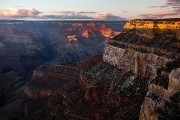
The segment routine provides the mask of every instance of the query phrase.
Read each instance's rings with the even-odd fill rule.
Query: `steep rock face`
[[[146,77],[152,80],[148,86],[148,91],[143,103],[141,107],[139,118],[141,120],[157,120],[161,117],[157,111],[160,109],[167,109],[163,107],[171,97],[175,94],[179,92],[179,65],[180,61],[179,60],[180,56],[179,49],[179,33],[180,19],[165,19],[163,20],[134,20],[130,21],[125,24],[123,32],[112,39],[109,44],[106,45],[104,50],[103,61],[115,66],[121,69],[128,71],[133,71],[134,74]],[[173,118],[177,117],[177,115],[172,117]]]
[[[128,71],[133,71],[133,73],[137,75],[141,75],[145,77],[151,78],[155,78],[157,76],[156,73],[157,69],[160,68],[164,67],[168,62],[172,61],[172,59],[170,59],[163,57],[151,54],[147,54],[143,53],[130,49],[125,49],[117,47],[115,47],[111,45],[106,45],[103,57],[103,61],[104,61],[118,67],[119,68]]]
[[[157,85],[151,84],[150,84],[148,88],[148,91],[143,103],[142,107],[141,105],[140,117],[139,115],[139,120],[158,120],[157,112],[154,111],[156,111],[158,107],[160,107],[164,104],[165,100],[167,100],[169,96],[168,93],[168,91],[162,87]]]
[[[180,72],[178,67],[178,69],[174,70],[172,70],[169,74],[169,80],[168,78],[169,84],[167,89],[166,89],[159,85],[153,84],[149,84],[148,91],[146,96],[144,100],[144,102],[141,107],[141,110],[139,118],[141,120],[157,120],[161,117],[163,117],[166,115],[158,115],[161,114],[158,110],[160,109],[164,109],[164,106],[167,101],[171,101],[168,99],[170,98],[175,94],[179,92],[179,86],[180,88],[179,81],[180,79],[178,77]],[[170,117],[172,113],[167,113],[165,114],[170,114]],[[178,110],[177,113],[179,112]]]
[[[169,75],[169,82],[168,91],[170,95],[172,95],[178,92],[179,90],[180,92],[180,68],[178,68],[172,71],[171,72]]]

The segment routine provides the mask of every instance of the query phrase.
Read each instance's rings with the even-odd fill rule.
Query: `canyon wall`
[[[148,90],[146,96],[142,105],[141,106],[141,110],[139,116],[139,120],[157,120],[161,118],[172,119],[177,118],[176,113],[171,113],[172,109],[176,111],[179,109],[175,107],[173,109],[173,105],[180,104],[176,101],[168,106],[167,103],[174,101],[171,99],[178,99],[177,95],[180,90],[180,76],[179,78],[180,72],[180,63],[179,58],[180,60],[179,46],[180,34],[180,19],[163,19],[159,20],[130,20],[125,24],[123,32],[119,35],[115,37],[106,45],[104,50],[103,61],[107,63],[117,67],[120,69],[127,71],[132,71],[134,74],[148,78],[149,80]]]
[[[141,20],[139,19],[135,20],[131,20],[127,22],[124,26],[124,31],[128,31],[134,29],[136,29],[138,34],[151,38],[152,38],[158,33],[164,30],[173,30],[176,34],[176,36],[179,40],[180,38],[180,19],[178,18],[176,19],[163,19],[155,20],[149,19]]]
[[[134,74],[139,75],[153,79],[154,78],[158,75],[156,74],[157,70],[158,69],[163,67],[169,62],[173,60],[165,57],[163,57],[152,54],[143,53],[136,51],[132,49],[125,49],[118,47],[117,47],[110,45],[107,44],[105,47],[103,58],[103,61],[111,64],[112,65],[116,66],[120,69],[122,69],[128,71],[133,71]]]
[[[167,88],[165,88],[161,85],[156,83],[153,83],[149,84],[148,89],[148,91],[143,103],[141,106],[140,117],[139,115],[139,120],[159,120],[159,117],[165,117],[165,115],[160,115],[163,110],[168,109],[163,107],[168,103],[166,102],[173,101],[169,99],[180,91],[180,77],[179,79],[180,72],[180,68],[178,68],[171,71],[168,76],[167,82],[169,82],[169,85],[168,83]],[[173,113],[166,112],[165,114],[167,114],[167,119],[173,119]],[[178,110],[178,107],[173,108],[174,111],[177,111],[177,115],[178,113],[177,108]],[[169,111],[171,111],[172,107],[169,103]],[[162,78],[161,81],[162,84],[164,82]],[[158,111],[162,110],[161,111],[161,112]],[[172,103],[175,104],[177,103]],[[156,79],[155,81],[157,81]],[[174,114],[176,114],[175,112]]]
[[[178,33],[179,28],[174,25],[179,25],[178,19],[175,19],[175,23],[171,20],[165,20],[165,22],[160,23],[161,20],[136,20],[127,22],[122,33],[113,38],[109,43],[105,45],[103,57],[101,56],[95,56],[88,60],[74,65],[72,64],[68,65],[68,64],[45,65],[39,69],[36,69],[33,73],[32,79],[26,84],[25,93],[27,97],[32,99],[31,101],[43,99],[49,97],[44,106],[47,106],[47,111],[48,117],[60,119],[99,119],[101,120],[106,119],[115,120],[120,119],[127,120],[125,119],[158,120],[160,115],[159,109],[163,109],[167,101],[171,101],[171,97],[180,91],[180,62],[179,60],[180,56],[179,49],[180,47]],[[97,28],[95,24],[88,23],[81,34],[85,38],[89,38],[90,33],[94,34],[89,27],[93,29]],[[109,29],[105,29],[102,25],[101,35],[108,37],[113,32]],[[74,44],[80,40],[74,42],[74,38],[80,37],[70,33],[69,39],[73,38],[70,44]],[[73,24],[74,29],[83,26],[79,24]],[[33,112],[31,117],[35,117]],[[73,29],[69,29],[72,33]],[[32,105],[28,106],[36,106],[36,104]],[[41,111],[41,115],[45,113]],[[45,110],[41,107],[40,110]],[[27,109],[27,111],[32,111]]]

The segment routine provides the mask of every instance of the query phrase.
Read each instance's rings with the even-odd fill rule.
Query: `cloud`
[[[99,14],[94,18],[102,20],[117,21],[126,21],[126,19],[119,16],[114,15],[109,13],[101,13]]]
[[[10,9],[0,10],[0,17],[3,18],[9,18],[9,17],[14,18],[18,18],[21,17],[19,18],[26,17],[31,17],[36,16],[40,14],[41,14],[41,12],[33,8],[34,9],[20,9],[16,8],[18,9]]]
[[[180,6],[180,0],[166,0],[167,3],[165,4],[172,6]]]
[[[76,14],[73,14],[69,15],[44,15],[39,18],[44,19],[58,19],[56,20],[61,19],[73,19],[71,20],[76,19],[94,19],[92,17],[84,15]]]
[[[82,11],[82,12],[68,11],[57,11],[54,13],[59,13],[55,15],[50,14],[52,15],[43,15],[39,18],[44,19],[57,19],[55,20],[62,19],[73,19],[71,20],[76,19],[93,19],[93,18],[85,14],[89,14],[93,12],[86,12]]]
[[[179,15],[180,11],[180,9],[175,9],[177,10],[173,10],[158,12],[151,13],[145,14],[140,15],[144,18],[161,18],[174,16]]]
[[[165,8],[169,6],[166,5],[163,5],[159,6],[146,6],[149,8]]]
[[[146,18],[159,18],[174,17],[180,17],[180,0],[166,0],[166,3],[164,5],[156,6],[146,6],[149,8],[166,8],[168,7],[169,8],[165,11],[166,10],[162,11],[158,11],[150,13],[148,13],[140,15],[141,17]]]
[[[81,15],[88,14],[96,14],[98,12],[90,11],[81,11],[77,12],[73,11],[56,11],[56,13],[62,14],[65,15],[63,14],[68,15],[72,15],[77,14]]]
[[[100,13],[92,11],[81,11],[77,12],[73,11],[54,11],[54,14],[40,14],[43,13],[39,11],[33,8],[34,9],[28,9],[12,8],[14,9],[10,9],[0,10],[0,18],[17,19],[17,18],[20,19],[44,20],[97,20],[114,21],[122,21],[127,20],[123,18],[119,16],[118,16],[108,13]]]
[[[81,11],[77,13],[82,14],[96,14],[98,12],[90,11],[91,12],[85,11]]]
[[[74,12],[76,11],[60,11],[57,13],[61,13],[58,15],[44,15],[40,18],[43,19],[57,19],[55,20],[62,19],[66,19],[66,20],[68,19],[73,20],[77,19],[86,20],[98,20],[113,21],[123,21],[127,20],[123,18],[119,16],[118,16],[108,13],[99,13],[92,11],[88,12],[90,11],[85,12],[87,11]]]
[[[55,13],[66,14],[75,14],[77,12],[73,11],[58,11]]]

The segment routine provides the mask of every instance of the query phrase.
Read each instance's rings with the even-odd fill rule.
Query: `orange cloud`
[[[10,9],[0,10],[0,17],[31,17],[39,15],[41,12],[33,8],[34,9]]]

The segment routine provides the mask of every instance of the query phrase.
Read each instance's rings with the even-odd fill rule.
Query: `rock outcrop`
[[[111,45],[106,45],[103,57],[103,61],[104,61],[118,67],[119,68],[123,70],[129,71],[133,71],[133,73],[137,75],[141,75],[148,78],[155,78],[156,76],[157,69],[164,67],[169,62],[173,60],[171,59],[159,56],[152,54],[146,53],[142,53],[129,48],[127,49],[122,48],[113,46]]]
[[[165,115],[160,115],[159,109],[164,109],[165,103],[169,101],[169,100],[174,94],[178,93],[180,89],[178,88],[180,87],[179,82],[178,75],[179,77],[180,72],[179,68],[175,70],[172,70],[169,74],[169,80],[168,78],[169,85],[168,83],[167,88],[165,88],[162,86],[159,85],[161,84],[153,83],[149,84],[148,91],[143,104],[141,107],[141,110],[139,119],[142,120],[158,120],[159,118],[164,116]],[[179,113],[179,111],[177,111],[177,115]],[[171,113],[166,113],[169,114],[171,115]],[[163,82],[165,81],[160,81]],[[162,78],[161,80],[163,80]],[[155,81],[157,81],[156,79]],[[177,107],[179,107],[178,105]],[[175,116],[177,117],[179,116]]]
[[[180,92],[180,68],[178,68],[176,69],[171,71],[171,73],[169,75],[169,84],[168,91],[170,95],[172,95],[178,92],[179,90]]]
[[[105,50],[103,57],[103,61],[104,61],[123,70],[128,71],[132,71],[134,74],[149,78],[150,84],[148,85],[148,89],[147,94],[142,105],[141,104],[141,109],[139,117],[140,120],[157,120],[167,115],[158,112],[159,108],[162,111],[167,109],[163,107],[170,99],[173,95],[179,92],[179,79],[180,81],[179,74],[180,60],[179,43],[180,19],[165,19],[163,20],[133,20],[126,23],[124,27],[124,31],[119,35],[113,38],[108,45],[105,46]],[[178,118],[178,113],[172,116],[168,112],[169,118]],[[173,109],[178,109],[177,107]]]

